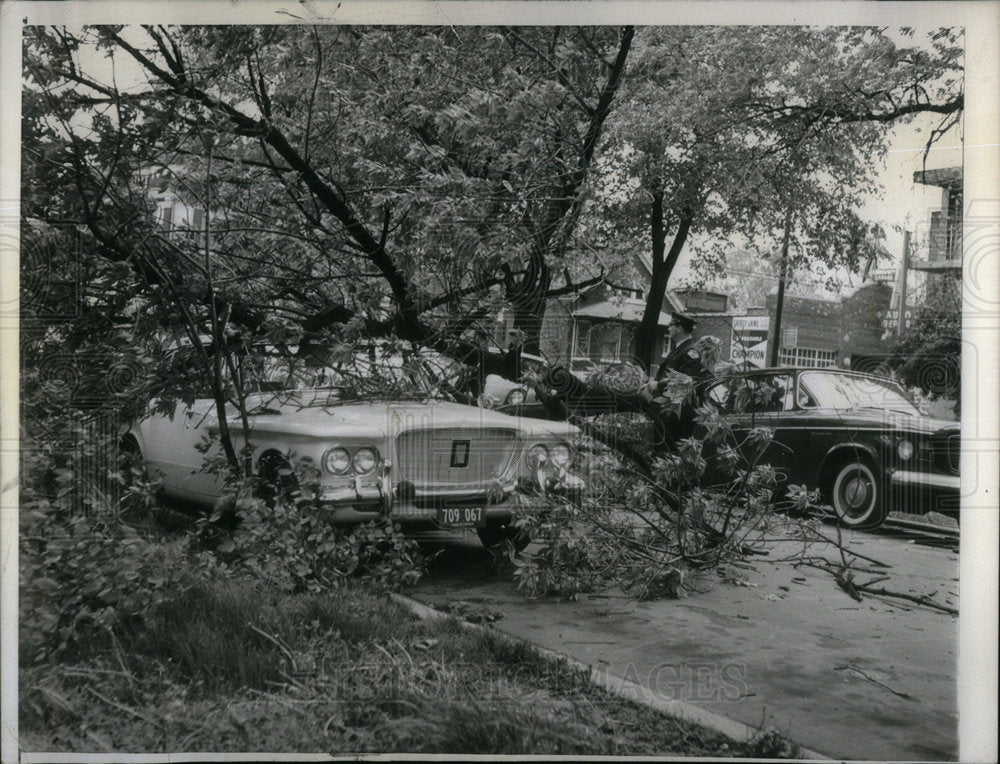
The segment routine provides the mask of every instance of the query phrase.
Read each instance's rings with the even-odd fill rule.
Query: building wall
[[[543,356],[551,362],[563,364],[568,363],[571,355],[571,345],[573,333],[573,320],[571,314],[572,301],[557,298],[547,301],[545,313],[540,334],[540,349]]]
[[[887,344],[881,339],[884,332],[881,322],[882,317],[889,306],[892,290],[887,284],[871,283],[863,286],[842,301],[841,310],[841,355],[857,354],[871,355],[887,352]]]
[[[892,289],[886,284],[873,283],[865,285],[841,301],[785,295],[781,328],[797,327],[797,347],[824,353],[824,358],[833,358],[838,365],[844,365],[844,359],[852,355],[874,355],[888,353],[888,344],[882,341],[881,315],[888,307]],[[552,362],[567,364],[573,356],[574,319],[571,312],[584,306],[606,300],[605,290],[594,290],[582,296],[555,298],[548,302],[540,333],[541,353]],[[732,322],[735,315],[770,315],[771,321],[767,358],[774,341],[774,321],[777,297],[773,294],[768,296],[766,305],[743,312],[707,313],[701,314],[694,310],[689,313],[697,321],[693,337],[715,336],[722,342],[722,358],[728,358],[732,332]],[[658,364],[670,350],[665,328],[658,329],[654,364]],[[634,331],[638,324],[626,323]]]
[[[697,322],[692,336],[696,339],[706,336],[714,336],[722,342],[723,358],[729,358],[729,348],[732,337],[732,323],[733,315],[699,315],[695,313],[689,313]]]
[[[841,332],[840,321],[840,305],[837,301],[791,296],[785,294],[782,314],[781,329],[783,333],[787,329],[796,327],[798,336],[797,345],[804,348],[831,350],[839,349]],[[777,299],[776,293],[767,296],[767,310],[771,320],[768,346],[773,348]]]

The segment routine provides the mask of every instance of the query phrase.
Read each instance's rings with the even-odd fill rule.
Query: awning
[[[571,313],[574,318],[589,318],[620,321],[631,323],[638,323],[642,320],[644,305],[629,302],[623,303],[614,303],[610,301],[602,301],[581,308]],[[672,316],[668,313],[660,311],[658,325],[666,326],[670,323]]]

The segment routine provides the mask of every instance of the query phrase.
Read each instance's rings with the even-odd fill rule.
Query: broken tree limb
[[[832,539],[813,528],[811,531],[820,539],[836,546],[844,552],[860,559],[862,559],[883,568],[890,568],[893,566],[857,552],[847,547],[843,546],[842,541]],[[840,536],[838,526],[838,537]]]
[[[916,700],[913,696],[907,693],[898,691],[873,677],[864,671],[852,665],[836,666],[833,670],[840,671],[849,670],[855,672],[874,684],[885,689],[899,697],[909,700]]]
[[[834,570],[833,573],[835,580],[839,587],[849,595],[853,599],[860,603],[863,599],[853,582],[853,574],[839,570]]]
[[[944,612],[955,615],[959,614],[958,609],[950,606],[939,603],[927,596],[921,595],[912,595],[905,593],[897,592],[883,588],[871,588],[870,585],[856,585],[856,590],[870,594],[903,599]]]

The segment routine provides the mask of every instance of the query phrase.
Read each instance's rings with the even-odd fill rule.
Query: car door
[[[731,381],[725,395],[723,409],[746,463],[771,464],[786,480],[795,469],[799,452],[807,446],[808,432],[798,425],[796,413],[796,376],[793,370],[776,370],[772,372],[740,376]],[[761,455],[750,434],[756,428],[767,428],[773,431],[772,440]]]

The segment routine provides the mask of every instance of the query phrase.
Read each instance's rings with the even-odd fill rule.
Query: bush
[[[774,511],[789,508],[773,496],[778,476],[762,459],[771,441],[771,430],[755,427],[738,441],[731,427],[710,404],[700,406],[691,379],[672,373],[660,397],[652,400],[668,414],[667,423],[690,431],[693,436],[681,439],[660,436],[648,417],[636,413],[604,414],[585,423],[599,428],[606,446],[591,457],[586,481],[590,492],[579,505],[555,502],[544,512],[521,521],[541,546],[532,557],[515,561],[514,577],[518,587],[530,596],[552,595],[569,597],[606,586],[619,586],[640,599],[683,596],[690,572],[721,566],[747,553],[743,540],[751,531],[765,527]],[[748,404],[757,391],[741,388],[736,391]]]
[[[191,565],[184,543],[178,541],[163,543],[146,539],[128,524],[97,522],[86,516],[61,518],[48,507],[36,505],[22,508],[21,598],[21,660],[27,662],[58,658],[67,653],[85,653],[106,644],[118,629],[133,627],[161,603],[180,594],[197,580],[197,568]]]
[[[396,590],[416,583],[425,571],[425,562],[416,542],[403,536],[399,526],[384,517],[347,530],[332,525],[321,510],[310,500],[278,500],[272,508],[262,500],[248,497],[245,493],[241,496],[234,494],[220,501],[213,516],[200,520],[197,538],[202,544],[213,548],[220,562],[235,572],[275,586],[287,592],[320,592],[340,588],[348,578],[362,578],[378,588]],[[239,519],[236,529],[230,534],[220,533],[216,520],[233,510]]]

